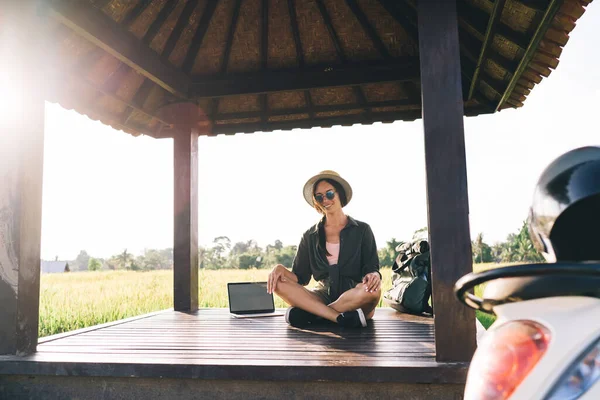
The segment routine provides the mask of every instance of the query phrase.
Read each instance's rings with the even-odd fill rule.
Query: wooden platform
[[[466,379],[467,365],[462,363],[439,363],[435,361],[433,319],[400,314],[391,309],[379,309],[367,328],[344,330],[333,324],[325,324],[310,330],[300,330],[287,325],[283,317],[248,319],[231,318],[226,309],[204,309],[192,314],[165,311],[40,339],[37,353],[28,357],[0,356],[0,398],[17,395],[32,396],[40,390],[62,398],[82,396],[94,398],[91,388],[113,388],[121,393],[128,393],[127,398],[149,398],[167,389],[166,396],[187,381],[185,387],[198,386],[190,394],[204,389],[209,396],[235,398],[234,392],[221,392],[220,385],[239,388],[240,399],[246,396],[254,385],[261,388],[259,397],[267,398],[281,396],[281,389],[293,397],[297,388],[319,390],[319,397],[334,398],[361,384],[370,388],[370,393],[385,397],[386,391],[398,398],[395,387],[400,388],[407,394],[415,387],[412,398],[440,398],[439,390],[449,395],[449,399],[461,391]],[[418,397],[435,392],[437,397]],[[138,394],[140,387],[148,389]],[[331,397],[324,394],[331,391]]]

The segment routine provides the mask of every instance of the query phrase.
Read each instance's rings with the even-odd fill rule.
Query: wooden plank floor
[[[391,309],[378,309],[368,328],[345,330],[334,324],[325,324],[310,330],[297,329],[287,325],[283,317],[244,319],[231,318],[227,309],[203,309],[191,314],[169,311],[157,313],[41,339],[36,354],[25,357],[0,356],[0,375],[41,375],[184,378],[266,380],[384,382],[421,383],[465,383],[467,365],[463,363],[436,363],[432,319],[401,314]]]

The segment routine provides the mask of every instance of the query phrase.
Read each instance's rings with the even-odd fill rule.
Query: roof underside
[[[197,103],[212,123],[210,135],[340,125],[418,119],[421,115],[416,0],[63,0],[52,0],[48,13],[51,24],[54,63],[61,76],[49,99],[113,127],[135,135],[166,136],[166,121],[159,119],[157,111],[167,104],[184,101]],[[529,92],[558,65],[558,59],[571,31],[591,0],[457,0],[465,115],[475,115],[522,106]]]

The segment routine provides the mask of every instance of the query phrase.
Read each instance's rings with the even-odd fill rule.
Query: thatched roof
[[[165,121],[158,119],[157,110],[164,105],[181,101],[192,101],[200,106],[212,123],[212,134],[261,131],[416,119],[421,116],[417,24],[415,0],[51,0],[48,15],[52,22],[52,42],[58,45],[54,50],[62,78],[51,93],[51,100],[134,135],[164,136]],[[457,0],[465,115],[475,115],[522,106],[529,92],[557,66],[562,49],[590,0]]]

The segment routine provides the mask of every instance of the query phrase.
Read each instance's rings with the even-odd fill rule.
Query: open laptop
[[[275,312],[274,301],[272,294],[267,293],[267,282],[236,282],[227,284],[228,290],[229,307],[230,313],[233,317],[242,318],[280,316],[285,315],[281,312]]]

